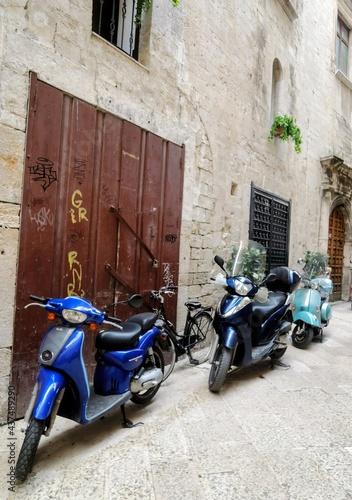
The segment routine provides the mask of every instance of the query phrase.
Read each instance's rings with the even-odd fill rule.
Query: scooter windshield
[[[226,261],[225,266],[226,270],[230,276],[244,276],[250,279],[253,283],[258,284],[261,282],[265,275],[266,265],[266,250],[264,246],[257,242],[250,240],[245,244],[242,240],[238,245],[234,244],[230,246],[230,258]]]
[[[306,262],[303,271],[307,278],[311,280],[318,277],[323,277],[327,275],[327,270],[329,255],[317,252],[315,253],[311,252],[307,252],[305,259]]]

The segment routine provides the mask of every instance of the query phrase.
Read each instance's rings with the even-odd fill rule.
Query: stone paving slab
[[[207,388],[209,365],[189,366],[186,359],[179,362],[170,378],[164,383],[154,400],[146,408],[127,403],[128,418],[144,424],[130,429],[122,429],[119,410],[88,426],[82,426],[58,417],[51,435],[41,440],[32,472],[25,483],[18,485],[15,493],[9,492],[7,483],[9,431],[6,426],[0,428],[1,445],[0,461],[3,486],[0,492],[0,499],[86,499],[90,498],[126,500],[243,500],[277,499],[288,500],[343,500],[352,498],[352,311],[349,303],[335,303],[333,307],[333,317],[321,343],[313,341],[307,350],[299,350],[290,345],[282,360],[287,366],[271,369],[268,360],[230,374],[219,394],[211,394]],[[19,451],[23,436],[20,432],[21,421],[16,424],[16,450]]]

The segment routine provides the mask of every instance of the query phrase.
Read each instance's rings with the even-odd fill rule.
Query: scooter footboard
[[[41,367],[37,377],[38,391],[32,414],[36,419],[43,420],[47,419],[51,413],[55,402],[61,390],[67,386],[67,378],[59,372]]]

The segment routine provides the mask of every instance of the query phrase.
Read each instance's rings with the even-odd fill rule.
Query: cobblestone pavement
[[[58,417],[50,437],[41,439],[33,470],[25,483],[17,486],[15,494],[8,491],[8,484],[0,490],[0,498],[33,499],[68,499],[169,500],[304,499],[339,500],[352,498],[352,311],[349,303],[335,303],[333,307],[333,317],[321,343],[313,341],[307,350],[299,350],[290,345],[282,361],[288,366],[271,369],[268,361],[230,374],[219,394],[211,394],[207,387],[209,364],[191,367],[186,360],[180,361],[153,401],[146,408],[127,403],[128,418],[142,424],[130,429],[122,429],[120,410],[88,426],[82,426]],[[2,441],[0,461],[4,484],[7,480],[9,448],[7,448],[9,429],[4,425],[0,430]],[[16,449],[18,453],[23,437],[20,428],[21,421],[16,424]]]

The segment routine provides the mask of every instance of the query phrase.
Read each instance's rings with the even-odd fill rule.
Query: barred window
[[[92,31],[100,36],[136,60],[138,60],[138,51],[140,26],[135,23],[137,4],[137,0],[93,0],[92,25]]]
[[[289,259],[289,241],[290,219],[290,202],[282,199],[271,194],[256,188],[252,184],[251,197],[251,210],[250,219],[249,238],[262,244],[267,249],[267,270],[277,266],[287,266]]]

